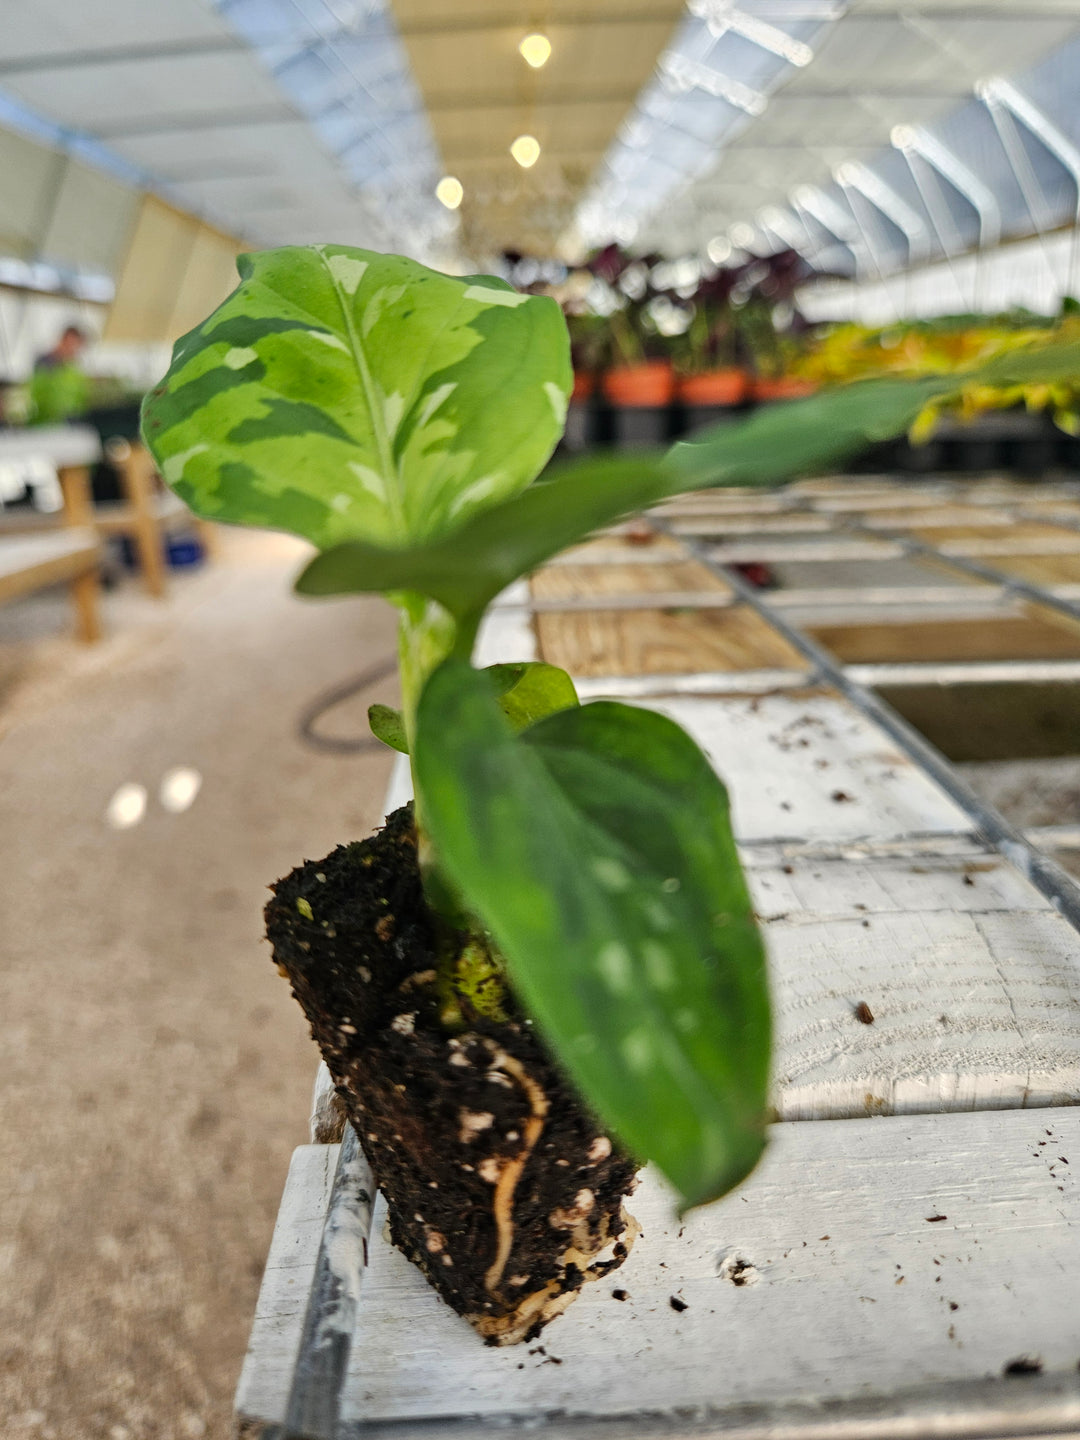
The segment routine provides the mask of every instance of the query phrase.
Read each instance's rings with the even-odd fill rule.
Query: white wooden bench
[[[62,515],[54,520],[46,517],[46,529],[36,533],[23,527],[6,530],[0,525],[0,603],[61,583],[69,584],[75,610],[76,635],[88,643],[100,639],[99,581],[102,547],[94,527],[89,485],[89,466],[100,458],[101,448],[97,433],[87,427],[67,426],[21,431],[0,431],[0,464],[46,457],[56,470],[62,494]]]
[[[91,465],[106,455],[118,472],[123,496],[119,501],[101,501],[91,506],[90,520],[101,539],[120,536],[130,539],[134,546],[145,590],[158,599],[165,596],[167,588],[165,546],[168,535],[178,530],[196,529],[205,552],[212,553],[214,542],[212,525],[192,515],[181,499],[161,486],[152,457],[143,444],[116,438],[103,449],[96,431],[82,425],[0,432],[0,466],[23,460],[46,459],[63,478],[63,471],[74,465]],[[61,517],[38,510],[0,512],[0,538],[55,529]]]
[[[776,1117],[766,1158],[744,1186],[680,1224],[662,1184],[648,1173],[630,1205],[645,1233],[617,1278],[594,1285],[532,1346],[486,1350],[384,1237],[385,1207],[377,1201],[363,1264],[353,1243],[341,1292],[356,1308],[338,1437],[474,1437],[489,1425],[566,1440],[703,1435],[775,1440],[1080,1434],[1080,935],[1022,869],[1031,856],[1015,845],[1013,865],[979,833],[973,818],[901,744],[807,661],[739,694],[734,675],[590,680],[589,694],[626,694],[675,716],[709,752],[732,792],[736,831],[770,949],[777,1028],[772,1100]],[[294,1154],[237,1395],[237,1414],[249,1434],[282,1435],[339,1147],[304,1145]],[[529,658],[537,646],[529,586],[517,585],[482,633],[479,663]],[[386,807],[405,799],[406,770],[400,765]],[[628,559],[614,538],[607,559]],[[600,545],[588,563],[607,563]]]

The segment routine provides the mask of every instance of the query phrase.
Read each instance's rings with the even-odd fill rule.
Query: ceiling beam
[[[0,76],[125,63],[151,62],[171,59],[202,58],[211,55],[248,53],[249,48],[239,36],[224,35],[183,41],[133,44],[21,56],[0,60]]]
[[[109,122],[95,127],[94,136],[102,140],[130,138],[221,128],[230,128],[276,124],[292,124],[306,129],[310,123],[282,101],[280,106],[263,106],[240,110],[209,110],[150,119],[143,116]]]
[[[250,53],[260,42],[250,45],[238,35],[226,34],[177,41],[147,42],[32,54],[0,59],[0,76],[108,65]],[[609,24],[618,27],[643,23],[674,23],[679,17],[678,6],[653,4],[615,12],[577,8],[572,14],[548,20],[564,31]],[[507,16],[445,16],[396,25],[397,33],[404,38],[491,31],[526,30],[518,13]],[[268,36],[263,43],[270,49],[295,45],[302,50],[354,39],[362,41],[365,34],[345,25],[332,31],[292,37]]]
[[[670,0],[653,0],[653,3],[629,3],[617,10],[602,7],[592,8],[585,4],[573,4],[561,13],[558,7],[549,3],[542,8],[543,23],[539,28],[573,29],[598,26],[627,27],[645,23],[674,25],[683,15],[683,6]],[[483,32],[525,31],[538,26],[523,19],[521,8],[501,13],[454,14],[448,10],[439,15],[412,19],[395,17],[397,33],[406,39],[431,35]]]
[[[524,102],[520,92],[501,91],[484,93],[468,92],[427,93],[424,98],[425,108],[430,114],[451,113],[510,108],[520,111],[527,107],[530,112],[552,106],[595,106],[633,103],[640,92],[640,86],[620,84],[603,89],[583,92],[579,86],[553,87]]]

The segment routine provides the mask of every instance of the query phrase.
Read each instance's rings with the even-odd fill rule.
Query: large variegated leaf
[[[207,320],[175,345],[171,369],[144,406],[144,434],[165,478],[196,512],[214,519],[294,531],[323,548],[354,537],[381,547],[404,548],[444,535],[474,512],[517,493],[538,474],[561,434],[572,375],[565,324],[554,300],[520,294],[497,278],[445,276],[405,258],[333,245],[293,247],[240,256],[241,285]]]
[[[771,1025],[763,948],[731,833],[726,793],[698,746],[669,719],[610,701],[563,709],[514,737],[483,674],[452,660],[433,673],[420,700],[413,758],[425,820],[438,859],[469,907],[492,932],[525,1007],[596,1112],[639,1157],[655,1161],[691,1205],[717,1197],[739,1181],[756,1162],[763,1145]]]

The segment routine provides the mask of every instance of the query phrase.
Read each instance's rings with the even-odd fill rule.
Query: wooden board
[[[602,597],[682,591],[709,591],[729,596],[731,589],[698,560],[665,561],[652,565],[574,565],[550,566],[537,572],[531,579],[532,596],[537,599],[562,599],[570,597]]]
[[[737,1192],[678,1223],[664,1187],[648,1174],[631,1204],[644,1232],[628,1262],[610,1281],[592,1284],[535,1348],[485,1349],[383,1235],[384,1209],[377,1206],[343,1411],[343,1435],[409,1437],[424,1434],[475,1436],[484,1419],[541,1425],[545,1437],[595,1435],[587,1422],[605,1420],[604,1436],[717,1434],[740,1437],[996,1435],[1080,1426],[1080,1315],[1074,1284],[1080,1261],[1080,1189],[1073,1173],[1080,1158],[1080,1115],[1075,1111],[1013,1111],[787,1124],[775,1127],[764,1162]],[[335,1146],[298,1150],[283,1203],[293,1241],[271,1252],[237,1409],[267,1422],[281,1419],[281,1372],[295,1344],[297,1298],[312,1263]],[[1024,1355],[1039,1357],[1044,1376],[1002,1380],[1004,1368]]]
[[[600,536],[567,550],[553,560],[553,564],[625,563],[630,564],[654,563],[658,560],[678,560],[684,557],[683,547],[675,540],[665,535],[655,534],[648,543],[633,543],[612,535]]]
[[[1080,657],[1080,632],[1045,610],[1043,619],[1030,615],[1001,615],[972,619],[938,619],[906,616],[898,623],[863,622],[838,625],[807,624],[806,631],[844,662],[947,661],[997,659],[1050,659]]]
[[[917,835],[965,833],[971,828],[963,812],[904,757],[880,730],[839,697],[819,694],[802,696],[772,695],[718,701],[694,697],[666,697],[640,701],[668,715],[690,732],[709,757],[730,790],[735,834],[743,844],[786,839],[834,844]]]
[[[93,464],[102,457],[101,440],[96,430],[87,425],[63,425],[5,429],[0,432],[0,462],[13,462],[26,459],[45,459],[58,468]]]
[[[859,522],[872,529],[913,531],[917,534],[956,527],[968,528],[977,523],[981,532],[999,534],[1001,527],[1015,527],[1016,521],[1010,513],[983,508],[975,518],[970,507],[961,505],[911,506],[895,509],[873,508]]]
[[[1004,573],[1045,586],[1080,583],[1080,554],[1033,554],[1021,556],[1003,556],[994,558],[994,568]]]
[[[937,545],[953,545],[959,542],[981,542],[1003,547],[1021,542],[1029,548],[1028,553],[1038,553],[1038,543],[1044,542],[1047,553],[1068,549],[1080,550],[1080,533],[1043,523],[1017,520],[1007,526],[988,524],[981,519],[975,524],[970,519],[961,523],[928,527],[919,530],[918,538],[926,543]]]
[[[61,529],[44,534],[9,537],[0,540],[0,602],[51,585],[68,581],[95,569],[101,558],[100,544],[93,532],[81,529]]]
[[[1080,1101],[1080,970],[1076,932],[1020,874],[996,855],[974,847],[949,854],[881,854],[845,846],[843,853],[790,853],[785,860],[746,854],[755,904],[765,926],[774,996],[776,1035],[773,1102],[778,1118],[794,1120],[885,1114],[1075,1104]],[[855,1010],[868,1005],[874,1023],[861,1023]]]
[[[537,615],[536,622],[541,658],[581,676],[675,673],[698,670],[736,671],[776,667],[800,667],[802,657],[754,612],[741,608],[721,611],[680,612],[638,611],[627,613],[612,611]]]

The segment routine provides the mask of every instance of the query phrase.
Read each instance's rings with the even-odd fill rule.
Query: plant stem
[[[433,849],[424,825],[415,764],[417,706],[426,681],[439,664],[452,656],[470,660],[480,619],[479,615],[456,621],[442,606],[422,595],[410,592],[396,597],[401,612],[399,631],[399,664],[402,698],[402,712],[409,752],[414,794],[414,823],[417,835],[417,850],[425,893],[433,909],[459,927],[461,920],[459,908],[438,877]]]

